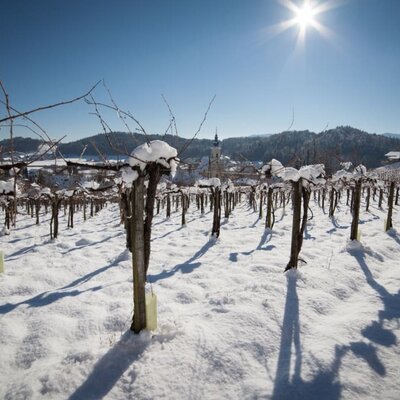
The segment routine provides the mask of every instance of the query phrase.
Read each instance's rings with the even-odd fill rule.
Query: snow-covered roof
[[[400,151],[392,151],[385,154],[385,157],[389,158],[389,160],[396,160],[400,159]]]

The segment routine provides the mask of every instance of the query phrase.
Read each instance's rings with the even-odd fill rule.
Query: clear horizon
[[[169,113],[160,94],[165,95],[175,115],[180,137],[191,137],[198,127],[211,98],[217,95],[198,138],[212,139],[217,127],[220,138],[283,132],[287,129],[319,132],[343,125],[349,125],[370,133],[400,133],[400,23],[400,0],[381,0],[313,1],[314,6],[328,4],[327,10],[315,16],[315,20],[326,28],[322,34],[311,26],[307,26],[304,46],[296,46],[300,27],[296,25],[276,35],[274,27],[294,17],[293,11],[284,6],[284,1],[267,0],[241,1],[161,1],[66,1],[43,0],[39,3],[3,0],[0,18],[0,46],[3,57],[0,63],[0,77],[9,93],[11,105],[21,111],[75,97],[85,92],[99,79],[104,79],[120,109],[131,111],[150,134],[163,134],[169,124]],[[64,143],[101,133],[101,127],[91,107],[82,102],[35,114],[34,119],[43,126],[53,139],[67,135]],[[104,111],[103,115],[114,131],[126,130],[114,113]],[[108,101],[105,89],[100,84],[94,94],[98,101]],[[15,136],[33,136],[21,128],[16,128]],[[8,137],[8,128],[1,128],[0,139]],[[292,1],[301,7],[303,1]]]

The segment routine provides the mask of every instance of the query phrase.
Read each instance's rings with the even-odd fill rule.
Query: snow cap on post
[[[346,162],[341,162],[340,165],[344,170],[349,171],[352,166],[353,166],[352,162],[348,161]]]
[[[368,176],[366,167],[361,164],[354,168],[353,172],[350,172],[344,168],[336,172],[332,177],[332,182],[336,182],[340,180],[356,180],[356,181],[360,179],[365,178]]]
[[[136,171],[131,168],[128,167],[124,167],[120,170],[122,182],[129,188],[132,187],[132,183],[137,179],[139,175],[137,171]]]
[[[261,172],[266,174],[267,175],[272,175],[272,176],[276,175],[279,171],[284,169],[284,168],[281,162],[275,159],[273,159],[267,163],[262,167]]]
[[[273,159],[262,167],[261,171],[267,175],[275,176],[279,177],[284,181],[288,181],[297,182],[301,178],[313,183],[321,183],[323,182],[322,178],[325,174],[325,168],[323,164],[318,164],[303,166],[298,170],[292,167],[284,167],[277,159]]]
[[[342,180],[343,181],[351,179],[353,176],[353,174],[345,169],[341,169],[334,174],[332,176],[332,182],[337,182]]]
[[[354,168],[353,174],[357,177],[365,177],[367,174],[367,168],[363,165],[361,164]]]
[[[325,183],[325,179],[322,178],[325,176],[325,168],[324,164],[312,164],[314,165],[309,165],[301,167],[299,171],[300,177],[305,179],[313,183]]]
[[[151,144],[145,143],[135,148],[132,152],[129,159],[129,163],[131,167],[139,167],[142,172],[145,169],[147,164],[154,162],[160,164],[171,171],[171,175],[174,176],[176,171],[177,163],[177,150],[165,142],[160,140],[154,140],[149,143]]]
[[[231,180],[229,179],[223,184],[221,189],[224,191],[226,191],[230,193],[234,191],[234,186]]]

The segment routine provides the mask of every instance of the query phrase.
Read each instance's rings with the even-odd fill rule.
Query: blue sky
[[[307,129],[319,132],[327,126],[350,125],[373,133],[400,132],[400,0],[337,0],[329,2],[339,5],[315,17],[334,33],[329,40],[311,27],[307,28],[305,47],[296,48],[298,25],[274,37],[271,27],[293,17],[293,13],[276,0],[108,0],[42,0],[38,1],[0,0],[0,76],[9,93],[12,105],[22,110],[74,97],[84,92],[99,79],[105,80],[119,106],[132,112],[150,133],[164,133],[169,123],[168,111],[161,97],[161,92],[166,96],[175,114],[180,136],[190,137],[196,130],[212,96],[217,95],[200,137],[211,138],[217,126],[221,138],[283,131],[289,127],[294,109],[295,119],[292,129]],[[88,105],[81,103],[34,115],[35,119],[56,139],[67,134],[66,142],[101,132],[101,128]],[[125,130],[114,116],[105,111],[104,115],[114,130]],[[105,90],[99,86],[94,95],[99,100],[106,100]],[[6,137],[8,133],[2,128],[0,135]]]

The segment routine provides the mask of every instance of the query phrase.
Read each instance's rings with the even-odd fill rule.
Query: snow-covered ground
[[[59,240],[49,242],[49,217],[43,217],[39,227],[27,216],[19,216],[17,229],[0,238],[0,250],[5,251],[5,273],[0,275],[0,398],[9,400],[24,399],[327,399],[400,399],[400,348],[398,343],[400,310],[400,237],[394,229],[388,234],[383,231],[385,214],[374,205],[369,213],[361,212],[361,244],[348,244],[350,216],[347,206],[341,205],[333,221],[312,201],[314,217],[307,226],[301,258],[308,262],[296,272],[282,273],[289,259],[291,226],[290,206],[276,212],[276,222],[273,232],[264,231],[264,222],[244,204],[236,208],[229,220],[223,222],[220,239],[216,242],[209,240],[212,213],[201,217],[192,204],[187,217],[187,226],[181,227],[178,212],[166,221],[164,215],[155,216],[149,279],[158,298],[158,330],[152,333],[132,334],[129,330],[132,307],[132,279],[130,255],[125,249],[125,236],[116,205],[111,205],[84,223],[78,213],[74,229],[66,229],[67,222],[62,219]],[[396,211],[393,225],[400,226]]]

